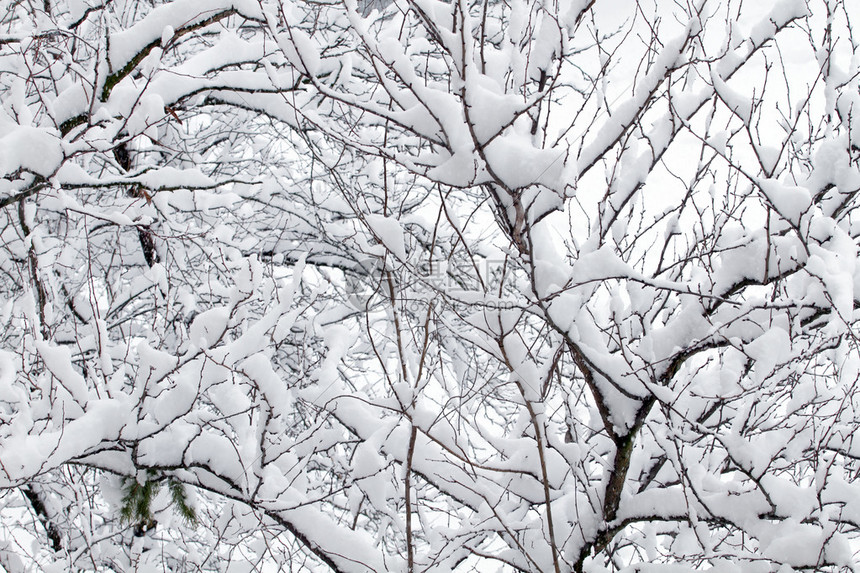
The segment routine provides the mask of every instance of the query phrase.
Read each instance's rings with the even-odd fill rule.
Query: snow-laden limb
[[[49,404],[6,400],[18,414],[34,421],[28,438],[4,441],[0,454],[4,486],[15,486],[68,463],[101,468],[127,475],[145,468],[157,472],[183,470],[182,479],[209,491],[247,504],[282,524],[323,561],[338,571],[384,571],[387,567],[369,539],[345,528],[340,535],[337,522],[305,505],[317,494],[296,487],[291,473],[302,458],[336,446],[337,442],[320,441],[310,434],[295,441],[279,432],[294,414],[282,377],[273,369],[265,350],[276,332],[296,327],[297,315],[290,312],[299,280],[296,274],[292,287],[280,288],[280,305],[260,297],[260,267],[253,260],[236,265],[227,305],[199,313],[190,324],[188,340],[175,356],[149,347],[144,341],[126,351],[136,372],[130,379],[118,372],[104,387],[88,390],[84,378],[74,370],[68,349],[36,341],[35,349],[47,367],[38,383],[43,394],[55,396]],[[237,312],[255,299],[271,309],[242,336],[229,336],[236,327]],[[242,414],[255,405],[261,414],[244,421]],[[307,449],[308,437],[317,445]],[[237,388],[236,374],[244,380]]]
[[[860,518],[857,502],[857,299],[858,84],[850,2],[636,3],[635,10],[586,0],[483,2],[416,0],[376,4],[271,1],[10,3],[0,31],[0,216],[2,288],[0,292],[0,567],[10,570],[173,570],[464,571],[492,569],[555,572],[852,569]]]
[[[310,79],[320,96],[371,117],[352,139],[336,135],[339,141],[379,154],[387,166],[396,162],[444,186],[483,188],[512,250],[501,255],[513,310],[496,315],[489,302],[499,300],[475,263],[476,253],[489,258],[476,230],[473,245],[464,244],[464,266],[476,272],[456,285],[467,293],[437,293],[445,301],[469,300],[479,307],[456,318],[439,315],[444,328],[497,363],[494,385],[474,366],[482,391],[498,393],[520,417],[510,427],[520,441],[515,467],[537,466],[532,475],[552,492],[543,504],[510,486],[509,495],[543,516],[515,534],[506,520],[499,520],[500,538],[522,561],[498,554],[499,559],[516,567],[557,569],[589,567],[592,552],[620,555],[631,523],[656,519],[649,506],[626,505],[631,487],[645,495],[668,483],[666,503],[684,502],[665,514],[666,532],[678,534],[678,521],[694,519],[696,544],[725,530],[727,546],[745,534],[767,545],[769,537],[753,523],[785,518],[785,498],[767,478],[787,450],[809,451],[801,434],[792,433],[801,410],[784,413],[782,405],[806,375],[817,376],[827,359],[802,373],[799,365],[822,359],[819,349],[838,344],[854,310],[853,264],[856,248],[844,219],[838,232],[822,212],[826,183],[804,188],[808,173],[778,153],[765,161],[758,137],[767,121],[760,102],[744,101],[727,83],[753,71],[758,57],[808,15],[806,4],[781,2],[756,23],[743,22],[721,39],[701,10],[687,14],[671,43],[661,34],[659,45],[630,89],[634,98],[606,104],[606,86],[568,91],[567,77],[551,51],[543,73],[524,62],[540,42],[519,27],[522,4],[513,4],[498,43],[473,44],[494,16],[492,8],[469,10],[462,5],[415,2],[411,11],[387,15],[403,30],[399,46],[380,32],[386,21],[365,21],[347,5],[347,14],[367,57],[364,68],[386,96]],[[422,396],[443,396],[447,393],[409,376],[423,350],[405,351],[402,338],[416,335],[399,325],[406,315],[421,320],[408,284],[401,285],[401,302],[388,286],[391,325],[381,329],[379,341],[392,341],[390,357],[372,344],[398,400],[390,405],[414,425],[419,410],[403,396],[403,383],[421,389]],[[537,109],[544,100],[576,110],[594,101],[606,108],[606,118],[576,114],[568,132],[583,133],[581,151],[543,147],[545,129],[559,129]],[[561,466],[547,458],[536,460],[544,442],[561,450],[564,442],[547,438],[546,402],[553,405],[584,458],[565,452]],[[723,473],[735,489],[705,496],[698,482],[686,483],[707,457],[706,472]],[[503,458],[509,455],[505,442],[475,423],[474,464],[494,446]],[[551,346],[566,349],[573,364],[558,368],[557,402],[545,375]],[[786,556],[786,563],[798,566],[818,550],[825,562],[840,564],[839,550],[810,545],[802,559]],[[750,417],[756,411],[771,412],[780,422],[759,437]],[[575,184],[577,204],[568,205],[569,227],[547,215],[561,206]],[[395,157],[417,135],[428,145],[414,145],[415,154],[441,154],[441,160]],[[549,516],[566,512],[564,491],[572,491],[578,518],[567,523]],[[437,216],[463,241],[462,225],[441,206]],[[743,135],[764,172],[751,171],[741,148]],[[545,180],[544,152],[561,159],[558,172]],[[599,165],[606,180],[602,197],[589,195]],[[714,122],[728,123],[721,146],[710,144]],[[530,186],[555,193],[557,204],[535,201]],[[439,399],[437,420],[464,420]],[[684,184],[671,195],[661,194],[667,173]],[[530,552],[529,537],[537,526],[546,544]],[[576,539],[553,561],[555,538]],[[432,70],[415,55],[431,53],[444,65]],[[585,470],[556,473],[550,469],[583,461]],[[611,50],[600,47],[602,74],[608,74]],[[542,320],[563,339],[540,336]],[[497,62],[520,69],[506,76],[493,67]],[[520,58],[494,55],[520,45]],[[391,431],[395,441],[404,443],[405,425]],[[394,188],[382,179],[387,205]],[[579,156],[578,169],[567,169],[568,158]],[[840,179],[857,168],[844,161]],[[767,551],[766,558],[779,561],[779,550]],[[830,212],[845,212],[827,197]],[[388,454],[405,465],[407,454]],[[402,110],[421,121],[403,121]],[[369,322],[370,337],[382,323]],[[314,125],[335,132],[314,116]],[[392,379],[398,360],[405,368]],[[612,45],[623,59],[624,44]],[[736,501],[737,487],[749,493]],[[691,506],[690,492],[703,500]],[[853,201],[853,187],[841,200]],[[422,245],[419,230],[412,243]]]

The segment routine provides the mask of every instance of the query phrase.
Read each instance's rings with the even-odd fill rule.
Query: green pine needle
[[[126,478],[123,485],[124,493],[122,500],[122,506],[120,510],[120,519],[122,524],[143,523],[148,523],[154,520],[152,513],[152,503],[161,486],[158,479],[151,472],[147,472],[147,476],[143,484],[139,483],[136,478]],[[196,525],[197,517],[195,509],[189,504],[188,495],[184,485],[174,477],[167,477],[166,482],[173,506],[188,525]]]
[[[189,505],[187,493],[183,484],[174,477],[170,477],[167,481],[172,501],[179,513],[189,526],[197,524],[197,517],[194,508]]]

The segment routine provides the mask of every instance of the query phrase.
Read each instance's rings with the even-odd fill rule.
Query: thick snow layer
[[[537,149],[527,136],[509,136],[496,139],[484,150],[490,172],[504,183],[508,189],[519,189],[533,185],[543,184],[552,189],[557,188],[563,188],[562,176],[565,166],[565,152],[553,149]]]
[[[19,439],[0,445],[0,456],[3,460],[4,476],[8,481],[29,480],[33,476],[91,452],[92,449],[101,446],[104,442],[117,440],[121,430],[131,419],[127,403],[116,400],[91,400],[87,405],[87,413],[80,418],[65,423],[61,429],[44,431],[36,435],[23,436]]]
[[[154,42],[164,42],[164,38],[173,37],[176,30],[203,22],[219,13],[234,9],[251,14],[259,13],[259,6],[255,7],[251,1],[215,0],[208,1],[203,11],[198,0],[178,0],[161,6],[153,10],[143,19],[128,29],[110,36],[110,45],[109,60],[114,72],[120,70],[148,45]]]
[[[745,353],[755,360],[755,377],[760,381],[772,373],[775,367],[787,361],[791,356],[791,341],[788,333],[783,328],[775,327],[767,331],[744,347]]]
[[[87,403],[89,395],[85,379],[73,368],[71,360],[71,354],[68,348],[64,347],[53,346],[41,341],[36,343],[39,353],[47,368],[60,384],[72,397],[78,404],[83,405]]]
[[[196,347],[204,349],[213,345],[222,337],[226,330],[230,316],[230,309],[221,307],[208,310],[197,315],[194,319],[189,330],[190,340]]]
[[[387,217],[376,214],[365,215],[365,220],[376,238],[400,261],[407,261],[407,255],[404,240],[403,230],[398,220],[392,217]]]
[[[752,99],[736,91],[732,88],[721,78],[713,72],[711,79],[715,90],[719,97],[725,104],[734,113],[743,121],[745,125],[749,125],[752,115]]]
[[[772,179],[759,179],[758,184],[770,203],[779,214],[795,225],[799,225],[800,217],[810,209],[812,199],[808,190],[801,187],[786,185]]]
[[[59,138],[46,130],[27,126],[17,126],[0,139],[0,175],[4,176],[21,169],[46,177],[51,176],[60,166],[64,158],[63,149]]]

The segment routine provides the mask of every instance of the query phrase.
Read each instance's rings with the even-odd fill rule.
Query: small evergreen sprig
[[[125,478],[123,485],[123,494],[120,518],[122,523],[136,524],[136,530],[142,532],[153,528],[156,524],[152,511],[153,500],[160,490],[162,481],[166,482],[173,506],[188,525],[196,525],[197,517],[195,510],[189,503],[188,494],[183,484],[173,476],[158,476],[148,469],[142,483],[136,478]]]
[[[172,476],[167,478],[167,484],[171,497],[172,503],[180,515],[188,525],[197,525],[197,516],[194,508],[189,503],[188,494],[183,483]]]

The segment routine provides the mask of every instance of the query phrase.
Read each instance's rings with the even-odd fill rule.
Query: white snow
[[[64,159],[64,155],[60,139],[55,135],[47,130],[25,126],[17,126],[0,139],[0,175],[5,176],[18,170],[23,169],[45,177],[51,176],[60,166]]]
[[[373,234],[385,247],[389,251],[399,260],[405,262],[407,259],[403,230],[397,219],[393,217],[388,217],[377,214],[367,214],[365,219]]]
[[[189,331],[190,340],[197,348],[206,349],[213,345],[222,337],[226,330],[230,317],[230,310],[224,307],[220,307],[205,311],[197,315],[192,322]]]
[[[758,179],[758,185],[770,203],[779,214],[793,224],[798,226],[801,216],[809,210],[811,206],[812,199],[808,190],[802,187],[783,184],[773,179]]]

